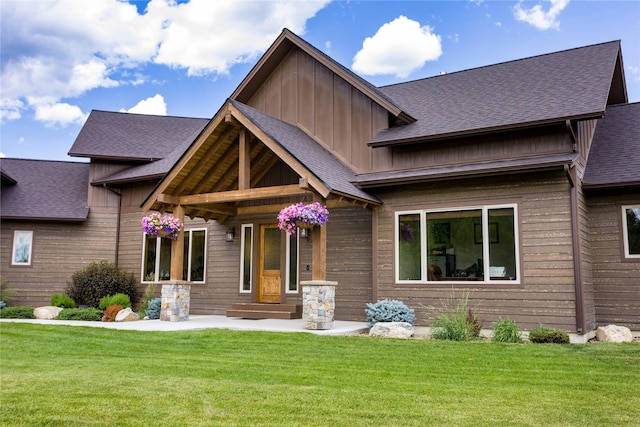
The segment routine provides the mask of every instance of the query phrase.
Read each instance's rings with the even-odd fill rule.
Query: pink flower
[[[329,213],[326,207],[317,202],[313,203],[309,204],[300,203],[294,204],[282,209],[277,216],[279,223],[279,228],[285,231],[290,235],[294,235],[296,234],[299,222],[312,226],[321,226],[325,224],[328,219]]]

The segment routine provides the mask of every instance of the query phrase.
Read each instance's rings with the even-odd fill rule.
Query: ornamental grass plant
[[[616,344],[607,343],[556,345],[499,345],[489,342],[467,342],[371,339],[363,336],[322,336],[305,333],[272,333],[215,329],[177,332],[140,332],[87,327],[2,322],[0,330],[2,373],[0,420],[2,426],[252,426],[531,426],[632,426],[640,419],[640,394],[636,393],[640,378],[640,343]]]

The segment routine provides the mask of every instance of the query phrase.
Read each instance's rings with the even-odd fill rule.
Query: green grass
[[[640,420],[640,344],[545,345],[379,339],[364,337],[331,337],[300,333],[277,333],[212,330],[181,332],[140,332],[77,327],[6,323],[0,324],[0,426],[350,426],[632,426]]]

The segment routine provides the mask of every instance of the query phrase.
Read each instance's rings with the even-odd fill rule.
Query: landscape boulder
[[[64,308],[53,306],[45,306],[39,307],[34,309],[34,315],[36,319],[42,319],[51,320],[56,318],[62,310]]]
[[[136,321],[139,320],[139,316],[137,313],[133,312],[131,308],[126,308],[124,309],[119,311],[116,316],[115,321],[118,322]]]
[[[399,338],[410,338],[415,332],[414,326],[407,322],[378,322],[369,330],[369,336],[372,337]]]
[[[598,327],[596,331],[596,336],[598,341],[605,342],[621,343],[622,342],[632,342],[633,338],[632,334],[629,328],[623,326],[613,325],[610,325],[602,327]]]

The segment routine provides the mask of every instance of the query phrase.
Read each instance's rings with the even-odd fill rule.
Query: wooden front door
[[[281,303],[281,269],[282,247],[282,231],[274,224],[270,225],[261,225],[260,230],[259,278],[259,282],[257,300],[263,303]]]

